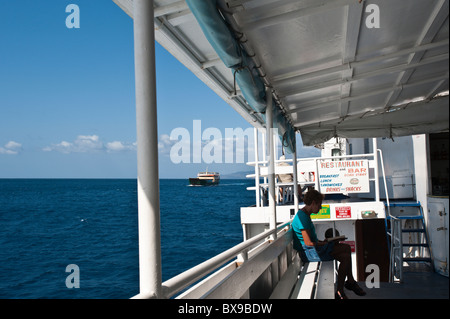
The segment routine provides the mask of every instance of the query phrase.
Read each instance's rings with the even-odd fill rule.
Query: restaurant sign
[[[325,194],[340,193],[366,193],[370,191],[369,184],[369,175],[368,160],[357,160],[335,161],[328,160],[319,163],[319,183],[321,192]]]

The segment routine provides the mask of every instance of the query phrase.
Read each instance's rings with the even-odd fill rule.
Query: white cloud
[[[96,135],[87,136],[85,135],[80,135],[72,142],[63,141],[57,144],[53,144],[44,148],[43,151],[57,151],[63,153],[81,153],[93,151],[98,151],[102,149],[103,145],[101,141],[99,141],[99,137]]]
[[[128,143],[124,143],[120,141],[114,141],[112,142],[106,143],[105,147],[108,152],[117,152],[131,150],[136,150],[136,143],[131,143],[133,144]]]
[[[50,146],[44,147],[43,150],[49,152],[54,151],[67,154],[72,153],[81,153],[104,152],[104,151],[111,152],[119,152],[123,151],[136,150],[135,143],[128,143],[117,141],[103,143],[100,138],[96,135],[80,135],[72,142],[63,141],[57,144],[53,144]]]
[[[160,153],[161,154],[169,154],[170,152],[171,147],[178,141],[174,140],[171,140],[171,138],[170,136],[166,134],[161,134],[163,135],[160,135],[158,143],[158,150]]]
[[[18,154],[21,150],[22,149],[22,145],[21,144],[14,141],[10,141],[3,146],[5,147],[0,147],[0,154],[14,155]]]
[[[74,142],[75,149],[79,152],[99,151],[103,149],[103,143],[98,139],[100,138],[96,135],[88,136],[81,135],[77,137],[77,138]]]

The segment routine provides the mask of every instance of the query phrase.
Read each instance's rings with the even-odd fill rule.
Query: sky
[[[111,0],[17,0],[13,1],[1,0],[3,5],[0,14],[0,178],[137,178],[133,21]],[[235,111],[157,43],[156,51],[159,152],[159,169],[161,178],[188,178],[207,168],[211,171],[218,171],[223,175],[252,169],[243,163],[226,163],[203,158],[198,161],[181,161],[174,149],[185,150],[181,145],[188,140],[177,132],[188,132],[190,140],[201,124],[201,133],[211,127],[224,148],[213,148],[212,152],[219,150],[226,151],[226,129],[251,128],[249,124]],[[66,6],[74,3],[79,7],[80,28],[67,28],[66,19],[73,12],[66,12]],[[299,157],[319,156],[315,148],[302,148],[300,143]],[[170,140],[171,135],[179,140]],[[244,159],[252,160],[249,155]],[[204,147],[209,141],[203,141]]]

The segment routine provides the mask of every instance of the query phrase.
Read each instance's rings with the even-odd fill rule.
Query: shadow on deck
[[[380,282],[380,288],[375,288],[369,289],[365,287],[365,283],[360,283],[360,286],[364,288],[367,293],[366,296],[362,297],[357,296],[351,292],[345,292],[350,299],[449,299],[449,278],[441,275],[430,270],[428,266],[424,265],[415,265],[412,267],[405,267],[403,271],[404,281],[403,283],[394,283]]]

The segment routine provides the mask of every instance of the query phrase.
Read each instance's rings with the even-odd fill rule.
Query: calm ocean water
[[[0,179],[0,298],[129,298],[139,292],[138,258],[137,192],[135,179]],[[253,205],[255,193],[245,190],[253,181],[241,180],[222,180],[219,186],[209,187],[189,187],[187,180],[160,180],[163,281],[233,246],[242,241],[242,229],[240,223],[240,207]],[[70,273],[65,271],[68,264],[76,264],[80,270],[80,288],[67,289],[65,282]]]

